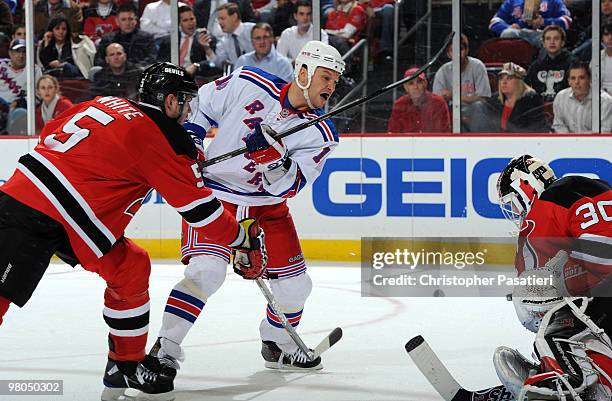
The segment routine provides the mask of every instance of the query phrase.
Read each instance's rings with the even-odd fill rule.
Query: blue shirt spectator
[[[273,29],[268,23],[258,23],[252,28],[251,35],[252,45],[255,50],[247,53],[239,57],[234,66],[236,68],[243,66],[253,66],[275,75],[288,82],[292,81],[293,77],[293,68],[291,62],[285,57],[279,54],[275,49],[273,45],[274,41]]]

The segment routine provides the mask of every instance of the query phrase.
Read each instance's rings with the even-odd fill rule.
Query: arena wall
[[[358,261],[360,256],[360,238],[365,237],[424,237],[428,238],[451,237],[495,248],[503,262],[511,260],[514,249],[511,232],[516,228],[509,222],[504,220],[496,200],[495,185],[499,173],[513,156],[528,153],[549,161],[557,175],[580,174],[596,177],[612,182],[612,135],[545,136],[527,135],[435,135],[401,136],[383,134],[343,136],[339,147],[329,159],[319,179],[288,202],[301,237],[306,258],[333,261]],[[153,258],[179,258],[180,220],[178,214],[154,191],[125,233],[146,247]],[[0,184],[9,178],[19,157],[35,146],[38,138],[8,137],[0,140]]]

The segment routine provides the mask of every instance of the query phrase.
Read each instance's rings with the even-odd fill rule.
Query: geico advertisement
[[[609,152],[612,137],[585,136],[563,137],[550,136],[490,137],[457,137],[342,137],[339,146],[328,159],[319,178],[288,202],[302,239],[354,239],[377,236],[403,237],[410,236],[495,236],[506,237],[513,228],[511,223],[504,221],[497,202],[496,183],[499,174],[513,156],[527,153],[548,161],[558,176],[570,174],[582,174],[612,182],[612,165]],[[153,192],[128,228],[127,235],[136,238],[178,238],[180,234],[180,221],[177,213],[169,207],[157,193]],[[2,140],[0,144],[0,183],[11,175],[19,155],[35,145],[33,140]]]

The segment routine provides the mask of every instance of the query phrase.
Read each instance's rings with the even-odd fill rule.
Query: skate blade
[[[127,388],[110,388],[106,387],[103,391],[101,397],[101,401],[175,401],[175,396],[174,391],[160,394],[147,394],[135,389]]]
[[[284,364],[279,366],[278,362],[273,362],[265,361],[265,367],[267,368],[284,372],[298,372],[311,371],[315,371],[323,369],[323,365],[321,363],[313,367],[307,368],[302,368]]]

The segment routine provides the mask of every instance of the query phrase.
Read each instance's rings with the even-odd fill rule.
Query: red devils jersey
[[[338,9],[334,9],[328,14],[326,28],[332,30],[339,30],[344,28],[346,24],[352,24],[356,29],[356,31],[352,38],[357,38],[360,32],[365,28],[367,21],[367,15],[364,10],[360,5],[354,5],[349,12]]]
[[[517,252],[516,267],[519,272],[542,267],[562,249],[569,253],[571,259],[564,268],[565,285],[572,295],[578,295],[612,274],[612,260],[611,256],[612,242],[612,190],[606,182],[579,176],[568,176],[558,180],[549,186],[535,202],[523,222],[519,238],[519,247]]]
[[[73,249],[83,267],[105,254],[120,237],[149,192],[155,188],[181,215],[188,223],[196,227],[208,226],[211,230],[206,230],[211,239],[227,245],[236,239],[238,231],[236,220],[224,210],[221,204],[203,184],[196,162],[196,149],[187,132],[176,122],[164,117],[159,109],[141,104],[136,104],[117,97],[99,97],[93,100],[76,105],[48,123],[44,129],[38,144],[32,152],[21,157],[14,175],[0,189],[16,199],[62,223],[69,237]]]

